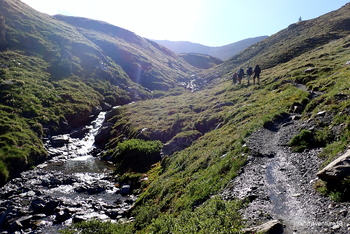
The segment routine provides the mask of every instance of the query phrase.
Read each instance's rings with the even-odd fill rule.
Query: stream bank
[[[21,176],[12,180],[0,189],[0,233],[58,233],[58,230],[74,223],[92,219],[107,220],[114,222],[119,220],[132,221],[133,217],[128,217],[128,212],[138,197],[129,193],[127,186],[121,188],[116,186],[117,182],[112,174],[114,166],[93,156],[95,137],[103,125],[106,112],[101,112],[95,120],[89,125],[74,131],[70,134],[65,134],[52,137],[45,145],[51,159],[33,169],[21,173]]]

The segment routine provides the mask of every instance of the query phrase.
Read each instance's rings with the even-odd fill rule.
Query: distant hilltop
[[[223,46],[215,47],[206,46],[201,44],[184,41],[180,41],[158,40],[152,40],[166,47],[174,52],[179,54],[184,53],[193,53],[206,54],[224,60],[228,59],[242,51],[250,46],[263,40],[269,37],[267,36],[261,36],[259,37],[249,38]]]

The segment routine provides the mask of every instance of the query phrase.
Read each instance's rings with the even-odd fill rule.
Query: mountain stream
[[[20,177],[13,179],[0,189],[0,230],[4,233],[14,233],[18,230],[22,233],[58,233],[58,230],[73,223],[91,219],[108,220],[114,222],[118,220],[128,221],[127,214],[137,197],[128,194],[128,186],[118,187],[112,175],[113,165],[94,157],[91,152],[95,150],[94,141],[95,137],[104,122],[106,112],[101,112],[95,120],[89,125],[76,130],[70,134],[54,136],[46,142],[47,151],[50,156],[48,161],[31,170],[23,172]]]

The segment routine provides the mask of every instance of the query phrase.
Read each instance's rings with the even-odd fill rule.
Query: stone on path
[[[350,176],[350,150],[347,151],[347,152],[338,158],[333,161],[324,168],[317,173],[317,176],[321,179],[325,181],[341,181],[347,177]]]

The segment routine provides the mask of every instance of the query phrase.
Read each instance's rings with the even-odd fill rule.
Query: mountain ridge
[[[180,41],[158,40],[152,40],[168,48],[176,53],[180,54],[185,53],[191,53],[206,54],[224,60],[228,59],[233,56],[250,46],[264,39],[268,38],[268,36],[262,36],[258,37],[249,38],[232,43],[226,45],[213,47],[187,41]]]

